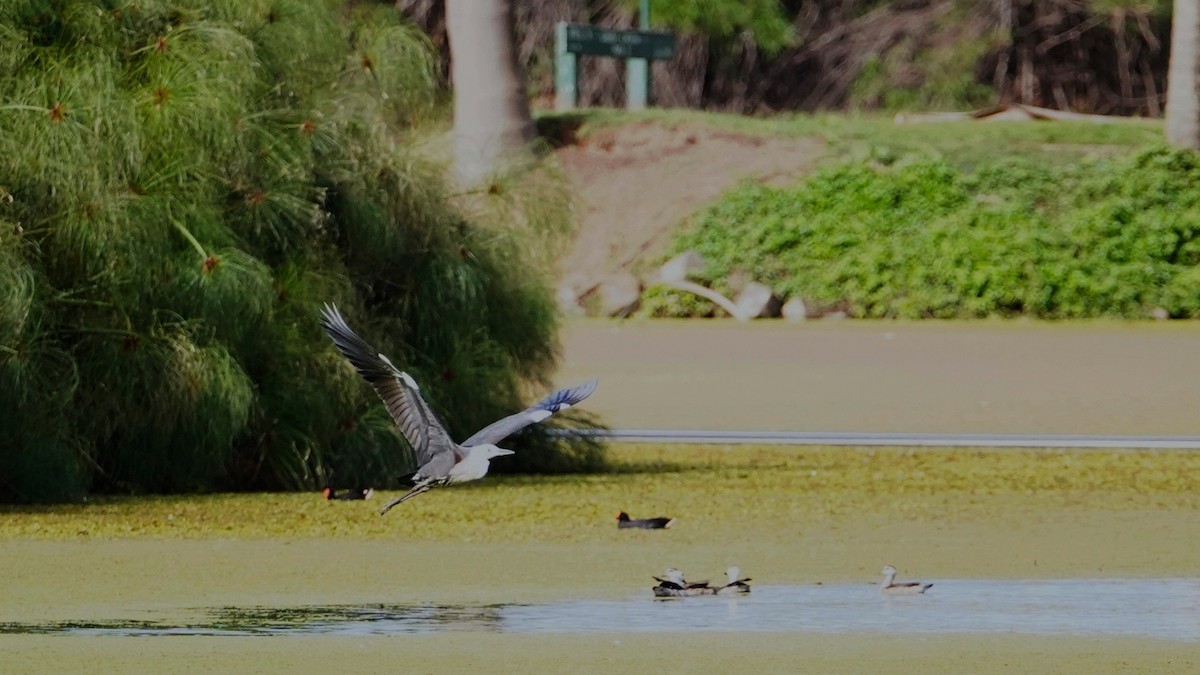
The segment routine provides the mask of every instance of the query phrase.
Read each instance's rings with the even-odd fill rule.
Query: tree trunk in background
[[[523,150],[535,133],[526,92],[524,73],[518,62],[515,48],[513,0],[446,0],[447,27],[451,57],[450,75],[454,94],[454,135],[456,168],[464,186],[476,186],[498,168],[505,158]]]
[[[1200,0],[1174,0],[1166,112],[1166,132],[1169,143],[1181,147],[1200,149],[1200,59]]]

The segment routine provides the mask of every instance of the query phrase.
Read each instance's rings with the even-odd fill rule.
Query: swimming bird
[[[718,594],[749,593],[751,589],[748,583],[752,579],[748,578],[740,578],[740,569],[736,566],[730,566],[726,572],[729,581],[723,586],[717,589]]]
[[[388,502],[380,511],[381,516],[395,506],[435,487],[480,479],[487,474],[491,459],[515,453],[494,444],[527,426],[541,421],[582,401],[595,391],[599,380],[595,378],[577,386],[559,390],[520,412],[501,419],[483,428],[460,444],[453,441],[421,395],[417,382],[352,331],[334,305],[325,303],[322,325],[336,347],[371,385],[382,400],[414,452],[417,464],[416,470],[410,477],[414,485],[407,493]]]
[[[709,585],[708,580],[692,582],[687,582],[684,577],[684,573],[680,570],[676,568],[668,568],[664,573],[664,579],[656,576],[652,577],[661,583],[673,583],[685,587],[705,587]]]
[[[674,521],[674,518],[659,517],[642,519],[632,519],[626,512],[622,511],[616,516],[618,528],[622,529],[632,528],[643,529],[661,529],[670,528]]]
[[[888,595],[909,595],[924,594],[933,584],[931,583],[925,584],[918,582],[913,582],[895,583],[895,578],[897,571],[893,566],[888,565],[883,568],[882,573],[884,578],[880,585],[881,592]]]
[[[670,568],[665,571],[664,577],[651,577],[660,583],[651,589],[656,597],[687,597],[705,595],[715,595],[718,589],[710,587],[707,580],[695,582],[687,582],[684,578],[683,572],[675,568]]]
[[[369,488],[354,488],[350,489],[345,492],[339,493],[332,486],[324,488],[323,494],[326,500],[361,500],[370,499],[373,494],[373,489]]]

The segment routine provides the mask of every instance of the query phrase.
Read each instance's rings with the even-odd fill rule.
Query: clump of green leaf
[[[695,249],[709,261],[708,278],[717,287],[737,269],[787,295],[799,295],[812,307],[842,309],[857,317],[898,318],[959,318],[1030,316],[1042,318],[1200,316],[1200,187],[1200,161],[1190,152],[1154,149],[1137,154],[1055,167],[1018,159],[987,162],[967,171],[940,160],[920,160],[887,169],[864,163],[825,168],[797,187],[780,189],[757,185],[742,186],[696,218],[695,227],[675,240],[674,251]]]
[[[374,394],[330,346],[317,321],[321,302],[336,301],[361,333],[417,377],[456,438],[518,407],[545,387],[554,361],[556,317],[541,259],[525,241],[560,229],[570,216],[565,201],[539,200],[537,191],[515,189],[479,207],[465,208],[445,182],[443,168],[414,150],[418,123],[431,111],[437,83],[432,47],[392,7],[295,0],[13,0],[0,13],[0,202],[0,429],[0,501],[77,499],[87,491],[167,491],[313,488],[330,479],[385,485],[409,470],[409,452]],[[557,470],[596,463],[596,445],[567,447],[543,433],[522,437],[523,468]]]

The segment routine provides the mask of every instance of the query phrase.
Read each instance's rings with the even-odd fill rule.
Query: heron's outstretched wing
[[[372,386],[382,400],[416,455],[418,469],[426,467],[436,460],[436,467],[445,466],[443,471],[432,471],[444,475],[458,460],[453,443],[439,421],[420,394],[418,386],[411,377],[394,366],[387,357],[381,354],[351,330],[337,308],[326,302],[322,312],[324,329],[341,353]]]
[[[598,378],[594,378],[577,386],[559,390],[521,412],[504,418],[493,423],[479,431],[463,442],[461,446],[468,447],[488,443],[496,443],[527,426],[541,421],[560,411],[578,403],[593,393],[598,385]]]

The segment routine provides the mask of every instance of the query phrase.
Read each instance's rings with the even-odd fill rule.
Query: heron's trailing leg
[[[406,493],[400,497],[394,499],[386,504],[380,512],[381,516],[385,514],[392,508],[412,498],[429,490],[434,484],[438,483],[438,478],[428,478],[418,482]]]

